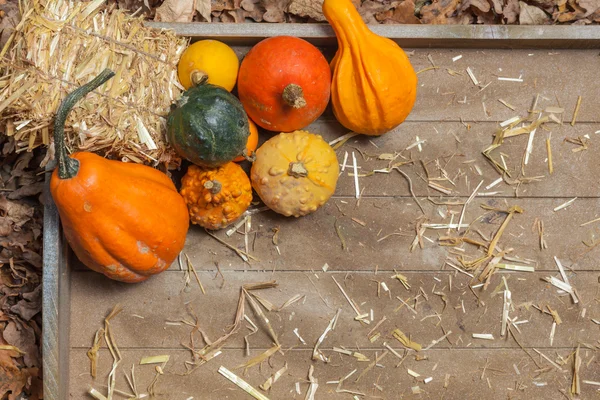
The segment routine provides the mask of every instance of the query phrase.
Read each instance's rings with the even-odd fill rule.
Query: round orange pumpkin
[[[302,129],[317,119],[324,111],[329,101],[330,95],[331,69],[322,53],[315,47],[303,39],[287,36],[279,36],[263,40],[253,47],[241,63],[238,79],[238,93],[241,101],[250,118],[258,125],[270,131],[287,132]]]
[[[258,129],[255,123],[249,120],[249,127],[250,135],[247,142],[246,149],[246,156],[251,157],[255,151],[258,145],[259,138]],[[237,162],[243,162],[247,158],[243,156],[238,156],[232,161]]]
[[[211,169],[205,169],[192,164],[182,179],[182,186],[180,192],[188,207],[190,218],[193,223],[212,230],[221,229],[238,219],[248,208],[252,200],[252,189],[250,181],[243,169],[237,164],[232,161],[217,168]]]

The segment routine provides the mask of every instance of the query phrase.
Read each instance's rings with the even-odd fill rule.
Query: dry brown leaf
[[[25,365],[28,367],[40,367],[39,356],[39,349],[36,343],[35,332],[31,327],[22,321],[15,320],[13,321],[9,321],[2,334],[7,343],[18,348],[25,353],[23,357]]]
[[[532,6],[537,7],[549,13],[551,13],[557,6],[560,2],[565,0],[527,0],[527,4]],[[567,1],[573,2],[576,0],[568,0]]]
[[[212,22],[211,13],[212,4],[211,6],[211,0],[196,0],[196,10],[202,17],[206,22]]]
[[[387,12],[377,14],[376,16],[377,20],[385,24],[397,23],[402,24],[421,24],[420,20],[415,16],[415,5],[414,0],[405,0],[398,5],[395,9],[386,11]]]
[[[577,2],[578,6],[584,9],[585,13],[582,17],[587,17],[593,14],[597,11],[600,11],[600,0],[577,0]]]
[[[464,17],[456,17],[452,16],[456,11],[462,0],[434,0],[431,4],[423,6],[420,11],[422,23],[431,24],[464,23]]]
[[[261,22],[266,11],[262,4],[262,0],[242,0],[240,5],[244,12],[244,17],[249,18],[257,22]]]
[[[262,17],[264,21],[269,22],[285,22],[285,12],[288,8],[290,0],[263,0],[262,2],[264,7],[266,11]]]
[[[548,23],[549,19],[548,15],[544,11],[537,7],[529,5],[521,1],[519,2],[520,8],[519,21],[521,25],[543,25]]]
[[[489,12],[491,8],[489,2],[486,0],[464,0],[461,5],[461,11],[464,12],[470,7],[475,8],[484,13],[488,13]]]
[[[7,350],[2,350],[0,353],[0,399],[16,400],[23,398],[19,395],[24,391],[30,395],[25,398],[32,400],[38,400],[43,398],[43,386],[40,377],[40,370],[37,368],[20,368],[16,360],[22,356],[17,351]],[[0,345],[6,344],[0,336]]]
[[[520,13],[520,6],[518,0],[508,0],[507,4],[503,9],[503,14],[506,24],[514,24],[518,22],[518,18]]]
[[[43,182],[38,182],[36,183],[22,186],[18,189],[8,194],[8,198],[12,200],[20,199],[24,197],[27,197],[40,194],[43,190],[44,184]]]
[[[154,20],[162,22],[191,22],[195,13],[194,4],[194,0],[165,0],[161,6],[157,8]]]
[[[34,212],[34,208],[20,203],[8,200],[5,196],[0,195],[0,215],[2,215],[4,220],[9,222],[13,230],[17,231],[26,223],[33,217]]]
[[[212,11],[230,11],[239,9],[240,7],[241,0],[212,0]]]
[[[325,21],[326,19],[322,12],[322,8],[323,0],[291,0],[288,7],[288,13],[302,17],[306,17],[316,21]]]
[[[23,299],[22,299],[10,308],[12,312],[18,315],[25,320],[28,321],[41,311],[41,304],[42,296],[41,285],[39,285],[31,292],[22,294]]]
[[[4,399],[6,395],[9,400],[16,400],[22,392],[27,382],[27,375],[23,374],[12,357],[19,357],[19,353],[3,350],[0,353],[0,398]]]
[[[494,12],[497,14],[502,14],[503,12],[503,0],[491,0]]]
[[[256,3],[260,2],[258,1],[260,0],[242,0],[240,3],[240,7],[244,10],[248,12],[251,12],[255,10],[256,8]]]
[[[245,14],[243,10],[239,8],[238,9],[224,12],[221,17],[223,19],[223,15],[227,15],[233,20],[231,21],[237,23],[241,23],[245,22]]]
[[[400,4],[400,1],[384,2],[367,0],[361,4],[357,6],[357,8],[365,23],[370,24],[378,24],[379,22],[376,17],[378,13],[379,14],[390,10]]]

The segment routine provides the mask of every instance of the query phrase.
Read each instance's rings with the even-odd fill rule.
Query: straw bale
[[[157,30],[145,26],[142,18],[111,8],[107,9],[104,0],[94,0],[90,2],[73,2],[62,0],[23,0],[22,5],[22,18],[0,55],[0,67],[2,74],[0,81],[0,125],[6,127],[6,134],[16,137],[18,151],[30,150],[36,147],[51,145],[54,115],[61,101],[70,91],[89,81],[105,68],[111,68],[117,75],[77,104],[68,118],[65,131],[68,148],[72,151],[82,150],[95,152],[110,158],[131,162],[176,167],[181,161],[166,142],[165,132],[166,116],[173,101],[177,99],[183,89],[178,81],[176,65],[188,42],[165,30]]]

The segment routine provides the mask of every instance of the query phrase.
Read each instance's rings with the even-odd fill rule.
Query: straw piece
[[[559,269],[561,276],[563,280],[567,285],[571,286],[563,266],[559,259],[555,256],[554,255],[554,259],[558,269]],[[573,302],[577,304],[579,301],[578,297],[575,292],[574,290],[570,293],[573,300]]]
[[[557,364],[548,357],[542,353],[538,350],[534,348],[532,350],[534,351],[549,362],[550,364],[561,372],[564,372],[564,370]]]
[[[556,212],[568,207],[568,206],[572,205],[577,198],[577,197],[574,198],[554,208],[553,211]]]
[[[270,389],[275,382],[287,371],[288,367],[287,361],[284,366],[284,367],[277,371],[263,383],[263,384],[259,386],[262,390],[266,391],[270,390]]]
[[[508,290],[504,290],[504,294],[503,311],[502,315],[501,336],[505,336],[507,328],[508,321],[511,302],[511,292]]]
[[[502,263],[498,263],[496,266],[501,269],[511,270],[514,271],[531,272],[535,272],[535,268],[530,266],[525,266],[517,265]]]
[[[482,185],[484,181],[482,180],[473,191],[469,197],[465,202],[461,212],[458,224],[457,230],[460,230],[467,206],[473,200],[477,193],[477,192]]]
[[[169,355],[162,355],[160,356],[153,356],[145,357],[140,361],[140,365],[150,364],[154,364],[158,363],[160,364],[165,363],[169,361],[170,357]]]
[[[582,96],[578,96],[578,97],[573,115],[571,122],[571,126],[574,126],[576,122],[577,117],[579,112],[580,106],[581,106]]]
[[[498,77],[498,80],[501,81],[518,82],[523,82],[523,79],[521,78],[516,78],[502,77]]]
[[[236,369],[243,368],[246,370],[265,361],[282,348],[280,345],[276,345],[262,353],[256,356],[249,360],[245,363],[236,367]]]
[[[472,71],[470,67],[467,67],[466,71],[472,81],[475,86],[478,86],[479,84],[478,80],[477,79]]]
[[[97,372],[98,352],[102,344],[102,339],[104,335],[104,330],[105,329],[101,328],[97,331],[96,331],[92,347],[88,350],[87,355],[90,360],[91,364],[91,374],[92,378],[96,378]]]
[[[412,349],[416,351],[421,351],[422,347],[421,345],[413,341],[409,338],[401,331],[399,329],[395,329],[392,333],[393,336],[403,345],[408,348]]]
[[[88,391],[88,394],[92,396],[94,399],[99,400],[107,400],[107,398],[95,389],[94,388],[90,388]]]
[[[527,165],[529,160],[529,156],[532,154],[533,148],[533,143],[534,137],[537,129],[537,125],[535,128],[530,131],[527,145],[525,155],[524,164]],[[538,118],[539,121],[542,117],[542,115],[540,114]]]
[[[494,338],[493,334],[480,334],[474,333],[473,332],[472,337],[478,339],[490,340],[494,340]]]
[[[546,139],[546,144],[548,164],[548,170],[550,174],[553,174],[554,169],[553,166],[552,151],[550,139],[548,139],[550,138]]]
[[[314,365],[310,365],[308,374],[309,384],[310,382],[309,387],[306,396],[305,395],[305,400],[315,400],[315,394],[318,387],[318,383],[317,379],[313,377],[314,369]]]
[[[329,332],[335,329],[336,323],[342,309],[338,309],[337,313],[335,315],[329,323],[327,327],[323,333],[318,339],[313,349],[312,359],[315,360],[319,359],[325,362],[329,361],[327,357],[323,355],[319,349],[319,347],[323,342],[327,336]]]
[[[342,287],[332,275],[332,278],[342,293],[357,315],[358,316],[362,315],[363,314],[358,307],[346,293]]]
[[[222,375],[233,383],[256,399],[259,400],[269,400],[268,398],[259,392],[253,387],[245,381],[223,366],[221,366],[218,371]]]
[[[513,111],[517,110],[516,109],[516,108],[502,99],[498,99],[498,101]]]
[[[359,133],[354,132],[350,132],[337,138],[329,142],[328,144],[334,148],[334,150],[335,150],[340,147],[348,140],[355,136],[359,135]]]
[[[357,200],[360,196],[360,191],[358,177],[358,173],[357,162],[356,157],[354,152],[352,152],[353,169],[354,173],[355,194]]]

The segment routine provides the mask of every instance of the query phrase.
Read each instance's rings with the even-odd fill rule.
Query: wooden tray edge
[[[370,25],[371,30],[380,35],[387,37],[408,48],[414,47],[457,48],[545,48],[562,49],[600,48],[600,27],[594,26],[551,25],[546,26],[496,25]],[[177,23],[147,22],[148,26],[158,29],[166,29],[174,31],[177,35],[189,37],[193,39],[212,38],[223,40],[235,45],[250,45],[268,37],[287,35],[305,38],[316,44],[331,44],[335,42],[334,30],[327,24],[310,23],[306,24],[232,23]]]
[[[42,310],[43,320],[42,339],[43,384],[44,400],[61,400],[69,398],[68,392],[69,368],[70,287],[69,264],[67,260],[68,248],[62,237],[58,212],[49,190],[51,170],[45,173],[44,204],[43,257],[43,272],[42,283],[43,299]]]

